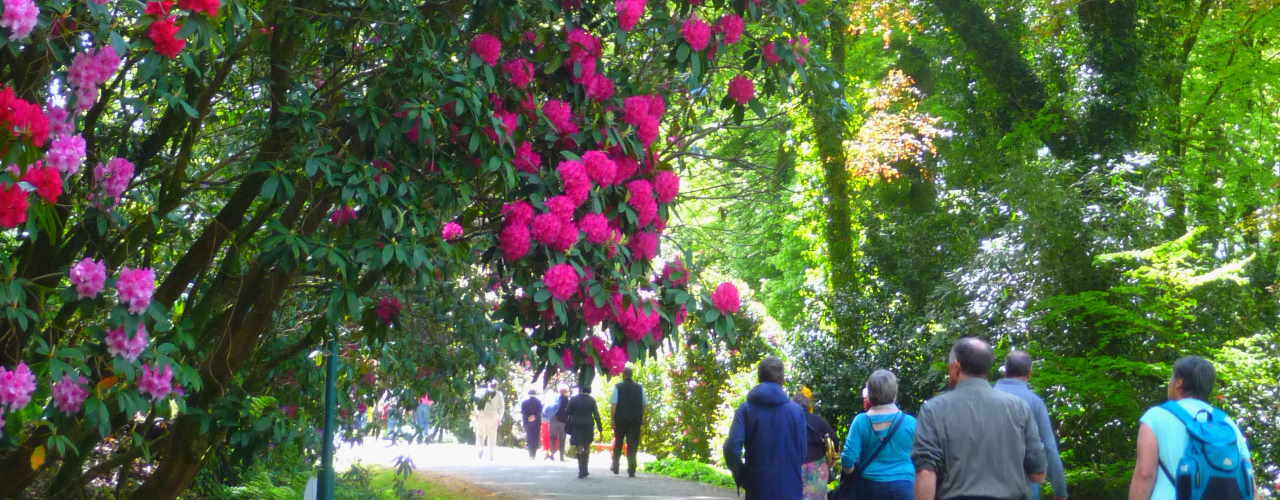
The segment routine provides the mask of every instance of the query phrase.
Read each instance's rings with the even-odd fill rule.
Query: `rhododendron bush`
[[[42,485],[54,496],[102,479],[120,478],[135,498],[172,498],[188,487],[208,460],[250,460],[267,445],[315,433],[325,339],[335,334],[342,347],[340,389],[349,393],[339,412],[349,421],[358,404],[372,404],[381,390],[461,394],[478,373],[502,363],[524,362],[537,373],[618,374],[627,362],[653,355],[673,343],[734,345],[737,293],[711,300],[715,283],[699,284],[693,255],[677,262],[662,238],[679,202],[680,174],[668,160],[686,145],[680,135],[711,120],[741,120],[746,108],[762,115],[761,98],[786,92],[804,70],[792,48],[802,14],[793,0],[698,4],[631,1],[594,5],[531,3],[484,11],[468,2],[363,6],[359,14],[307,1],[224,3],[217,0],[58,3],[5,0],[0,39],[0,301],[5,304],[0,331],[0,498]]]

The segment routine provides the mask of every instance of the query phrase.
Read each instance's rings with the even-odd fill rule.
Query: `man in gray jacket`
[[[1054,500],[1065,500],[1068,496],[1064,469],[1060,456],[1056,437],[1050,421],[1046,406],[1042,399],[1030,389],[1028,382],[1032,372],[1032,358],[1028,353],[1016,350],[1009,353],[1004,364],[1005,376],[994,385],[995,389],[1018,397],[1027,403],[1037,424],[1037,429],[1046,454],[1048,478],[1052,486]],[[1040,500],[1040,486],[1032,483],[1030,499]]]
[[[987,379],[995,358],[991,347],[983,340],[967,337],[955,342],[949,356],[948,377],[952,390],[929,400],[921,407],[911,456],[916,469],[915,500],[1022,500],[1029,494],[1027,484],[1043,482],[1045,475],[1045,453],[1031,412],[1026,402],[1014,396],[993,390]]]

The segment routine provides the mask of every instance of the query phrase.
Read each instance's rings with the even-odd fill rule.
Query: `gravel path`
[[[531,461],[523,449],[498,448],[496,461],[479,460],[473,446],[445,444],[389,446],[387,441],[369,441],[363,446],[339,448],[336,457],[337,470],[342,471],[355,462],[392,466],[397,456],[405,455],[412,459],[416,469],[428,477],[456,488],[465,488],[469,496],[497,500],[553,499],[558,500],[655,500],[680,499],[703,500],[738,498],[733,491],[693,482],[641,473],[635,478],[628,478],[624,470],[617,477],[607,470],[611,459],[605,454],[593,455],[588,479],[576,480],[576,461]],[[621,468],[627,467],[624,457]]]

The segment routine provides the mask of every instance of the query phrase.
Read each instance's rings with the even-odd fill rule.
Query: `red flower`
[[[169,0],[159,0],[146,3],[144,14],[160,19],[167,18],[175,1]]]
[[[402,307],[400,301],[394,297],[383,297],[380,301],[375,310],[375,314],[380,320],[389,325],[399,316]]]
[[[176,37],[180,27],[174,22],[173,18],[164,18],[156,21],[151,24],[147,31],[147,36],[153,43],[156,52],[168,58],[175,58],[185,46],[186,41]]]
[[[12,228],[24,223],[27,219],[28,202],[26,193],[21,188],[16,185],[10,185],[8,186],[0,186],[0,227],[7,228]]]
[[[57,169],[53,167],[42,167],[37,164],[29,168],[22,180],[27,182],[36,187],[37,194],[47,202],[51,204],[55,204],[62,191],[62,181],[59,173]]]
[[[220,4],[220,0],[179,0],[179,6],[184,9],[195,12],[203,12],[210,17],[216,17]]]
[[[11,87],[0,88],[0,127],[9,130],[14,137],[26,135],[30,138],[32,145],[38,148],[43,148],[48,141],[50,129],[48,117],[41,111],[40,107],[17,97]]]

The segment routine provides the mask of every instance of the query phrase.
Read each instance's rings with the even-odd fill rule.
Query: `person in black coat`
[[[614,430],[611,471],[615,474],[619,474],[620,459],[625,443],[629,477],[635,477],[637,465],[637,453],[642,429],[645,400],[643,388],[633,380],[633,370],[629,366],[623,373],[624,380],[615,386],[611,399]]]
[[[589,475],[587,471],[590,450],[590,446],[594,440],[594,429],[603,430],[596,401],[590,394],[591,390],[590,386],[583,386],[580,393],[569,401],[567,413],[567,430],[571,437],[571,444],[577,448],[579,471],[578,478],[583,479]]]
[[[527,448],[531,459],[536,459],[536,453],[540,443],[540,432],[542,408],[542,403],[537,399],[535,390],[530,390],[528,399],[523,402],[521,407],[522,419],[527,441]]]

